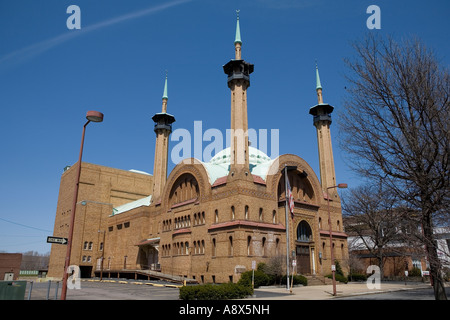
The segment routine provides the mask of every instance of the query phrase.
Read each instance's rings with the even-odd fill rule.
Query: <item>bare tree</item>
[[[423,233],[423,243],[426,248],[436,299],[446,299],[433,229],[436,223],[448,222],[450,213],[449,206],[450,184],[449,169],[450,127],[450,78],[448,70],[439,64],[434,54],[418,40],[408,40],[399,43],[391,39],[386,40],[375,36],[368,36],[365,40],[354,43],[356,54],[355,59],[347,59],[346,62],[351,72],[349,76],[349,94],[339,121],[342,136],[342,146],[349,154],[356,170],[365,177],[383,181],[385,187],[419,213],[421,226]]]
[[[398,201],[394,195],[382,189],[382,185],[369,184],[351,190],[346,196],[342,197],[342,204],[343,214],[345,218],[344,222],[346,232],[355,235],[355,242],[348,245],[358,250],[366,250],[377,259],[381,277],[383,277],[383,267],[388,253],[395,251],[399,233],[398,227],[401,222],[401,216],[396,206]]]

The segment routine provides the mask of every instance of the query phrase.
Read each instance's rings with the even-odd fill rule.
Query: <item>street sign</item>
[[[252,270],[256,270],[256,261],[253,260],[252,263]]]
[[[47,239],[47,243],[65,244],[69,243],[67,238],[60,237],[48,236]]]

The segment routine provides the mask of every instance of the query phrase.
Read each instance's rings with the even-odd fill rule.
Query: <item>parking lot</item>
[[[66,300],[178,300],[179,294],[178,285],[169,282],[159,281],[140,281],[121,279],[108,279],[101,282],[97,280],[82,280],[80,284],[81,289],[68,289],[67,292]],[[62,283],[53,282],[33,282],[32,289],[30,283],[27,284],[27,288],[25,294],[25,299],[28,299],[30,287],[31,291],[30,300],[60,300]]]

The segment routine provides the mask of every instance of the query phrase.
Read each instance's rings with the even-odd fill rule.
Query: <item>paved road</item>
[[[331,286],[294,287],[292,295],[284,287],[269,287],[256,289],[254,296],[243,300],[326,300],[330,299],[343,300],[434,300],[432,288],[428,285],[420,283],[407,285],[399,283],[383,283],[380,290],[369,290],[364,283],[351,283],[337,286],[338,297],[331,296]],[[100,282],[89,280],[81,280],[81,289],[67,290],[67,300],[179,300],[179,286],[168,282],[158,281],[140,281],[120,279]],[[33,284],[31,300],[46,300],[49,286],[48,282]],[[61,282],[58,287],[55,282],[51,282],[50,290],[48,296],[50,300],[59,300],[61,293]],[[26,300],[31,286],[28,282],[25,298]],[[446,288],[447,295],[450,299],[450,287]]]

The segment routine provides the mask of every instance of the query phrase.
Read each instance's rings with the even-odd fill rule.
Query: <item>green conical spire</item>
[[[240,32],[239,19],[239,11],[241,10],[236,10],[237,16],[236,32],[234,44],[238,43],[242,44]]]
[[[319,72],[317,64],[317,61],[316,64],[316,90],[321,89],[322,89],[321,83],[320,81]]]
[[[167,73],[166,71],[166,76],[165,81],[164,90],[162,99],[168,99],[167,88]]]

